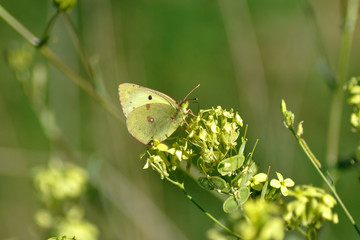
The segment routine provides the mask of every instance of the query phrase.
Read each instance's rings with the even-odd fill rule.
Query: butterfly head
[[[188,111],[187,109],[189,105],[189,103],[186,99],[185,101],[181,101],[179,104],[179,106],[182,112],[183,111],[185,113],[189,112]]]

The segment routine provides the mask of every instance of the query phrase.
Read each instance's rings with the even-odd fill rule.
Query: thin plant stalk
[[[360,237],[360,230],[351,214],[346,207],[337,193],[337,192],[333,184],[329,181],[321,170],[320,167],[319,162],[308,146],[303,138],[297,136],[297,135],[293,128],[289,128],[293,135],[296,139],[304,152],[315,168],[323,180],[330,189],[343,210],[353,226],[359,235]]]
[[[53,27],[55,22],[59,15],[60,15],[61,11],[57,10],[53,17],[52,17],[48,23],[46,28],[41,39],[40,40],[37,46],[40,47],[48,42],[49,35]]]
[[[36,37],[27,29],[19,22],[8,12],[0,5],[0,17],[6,22],[17,32],[26,40],[32,45],[36,47],[40,40]]]
[[[189,200],[195,205],[208,217],[227,232],[232,235],[240,239],[241,239],[241,236],[231,230],[224,225],[218,220],[203,208],[200,204],[196,202],[193,198],[186,190],[183,183],[178,183],[180,182],[175,181],[168,177],[165,177],[169,182],[180,188]]]
[[[90,63],[88,55],[77,31],[74,24],[71,19],[68,13],[67,12],[63,12],[62,16],[66,25],[68,29],[72,40],[78,51],[81,60],[89,76],[92,81],[95,81],[95,73],[91,63]]]
[[[348,0],[345,18],[342,31],[340,50],[337,69],[336,78],[336,82],[334,87],[332,96],[330,113],[328,130],[327,145],[326,161],[329,167],[332,168],[337,164],[339,148],[340,134],[341,121],[342,115],[342,110],[344,102],[344,94],[343,87],[347,80],[348,76],[348,72],[350,52],[353,37],[355,29],[358,16],[359,6],[359,0]]]
[[[325,72],[327,82],[330,87],[334,87],[335,75],[334,71],[330,63],[330,60],[326,50],[324,40],[320,30],[320,27],[316,18],[316,15],[314,10],[309,0],[300,0],[299,3],[300,3],[306,17],[310,24],[311,29],[314,35],[314,39],[316,43],[322,62],[325,66],[326,70],[325,69],[326,73]]]

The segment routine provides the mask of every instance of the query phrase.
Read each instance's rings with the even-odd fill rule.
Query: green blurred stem
[[[334,72],[331,66],[330,62],[325,46],[324,42],[316,16],[315,12],[309,0],[300,0],[300,3],[302,6],[304,13],[309,21],[311,25],[312,30],[314,34],[315,40],[320,54],[325,64],[330,75],[331,79],[328,79],[328,83],[331,87],[335,83],[333,83],[335,76],[334,77]]]
[[[124,123],[124,119],[122,118],[118,107],[117,107],[111,102],[107,99],[102,97],[93,87],[88,81],[83,78],[77,73],[67,65],[54,53],[45,45],[38,47],[41,54],[47,58],[51,62],[71,80],[92,97],[101,105],[111,114],[117,119]],[[9,13],[0,5],[0,18],[3,18],[5,22],[6,22],[26,40],[36,48],[41,41],[36,37]]]
[[[327,147],[326,161],[329,167],[332,168],[336,165],[338,157],[341,124],[342,112],[344,97],[343,87],[347,80],[349,61],[350,51],[356,23],[358,17],[359,5],[359,0],[349,0],[347,4],[347,8],[341,38],[341,42],[336,78],[336,85],[333,91],[333,96],[332,96],[328,130]]]
[[[306,237],[307,237],[307,235],[305,231],[300,227],[295,228],[303,235]]]
[[[192,197],[186,190],[183,183],[180,183],[169,178],[170,177],[165,177],[169,182],[175,185],[181,189],[189,200],[193,203],[207,216],[219,226],[225,230],[225,231],[234,236],[240,239],[241,239],[241,236],[232,231],[224,225],[208,212],[204,209],[203,209],[201,205],[195,201]]]
[[[319,162],[306,143],[304,139],[298,136],[293,128],[289,128],[289,129],[293,134],[294,138],[295,137],[302,149],[305,153],[319,174],[330,189],[338,202],[357,232],[360,237],[360,232],[358,226],[357,226],[355,221],[350,213],[346,207],[337,193],[335,187],[329,181],[320,169],[321,166]]]
[[[111,102],[107,99],[102,97],[93,87],[89,82],[84,79],[57,57],[47,46],[44,46],[39,49],[42,54],[49,60],[61,71],[68,77],[76,84],[92,97],[101,105],[111,114],[116,118],[124,123],[124,119],[122,118],[120,113],[117,107]]]
[[[60,14],[61,12],[58,10],[57,10],[53,17],[52,17],[48,23],[48,24],[44,32],[42,37],[39,42],[37,46],[40,47],[45,44],[47,43],[49,36],[50,33],[56,20]]]
[[[95,76],[93,67],[89,60],[89,57],[85,49],[84,45],[80,39],[80,37],[77,30],[76,30],[75,26],[68,13],[63,11],[62,16],[63,18],[67,28],[68,28],[71,38],[78,51],[81,60],[91,80],[95,81]]]
[[[34,46],[38,46],[36,45],[40,42],[38,38],[36,37],[29,31],[20,23],[10,14],[0,5],[0,17],[4,19],[5,23],[6,22],[16,31],[29,42]]]

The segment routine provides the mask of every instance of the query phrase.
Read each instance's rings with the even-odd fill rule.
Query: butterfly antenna
[[[195,87],[187,94],[182,102],[184,102],[191,93],[201,85],[199,84]]]

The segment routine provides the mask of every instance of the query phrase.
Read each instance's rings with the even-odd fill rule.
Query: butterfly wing
[[[118,89],[119,93],[120,100],[125,117],[127,117],[135,109],[148,104],[158,103],[170,105],[174,110],[178,108],[175,100],[163,93],[147,88],[131,83],[124,83],[120,84]]]
[[[186,112],[181,109],[176,109],[169,104],[159,103],[154,103],[141,106],[137,108],[130,112],[127,119],[127,127],[129,132],[137,139],[144,144],[148,144],[152,140],[157,140],[161,142],[170,136],[182,123],[186,116]]]

